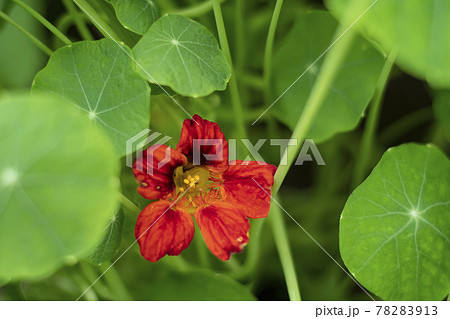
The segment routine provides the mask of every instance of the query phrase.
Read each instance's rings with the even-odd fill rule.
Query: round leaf
[[[440,300],[450,291],[450,162],[436,147],[429,145],[407,144],[388,150],[370,175],[353,193],[349,198],[342,213],[340,228],[340,248],[342,257],[347,267],[360,283],[385,300]]]
[[[397,49],[397,64],[415,76],[426,79],[432,85],[438,87],[450,87],[450,30],[448,23],[450,16],[450,2],[446,0],[425,1],[421,0],[378,0],[376,4],[357,22],[366,28],[370,36],[376,39],[388,51]],[[326,5],[340,16],[344,10],[350,10],[355,7],[363,7],[367,8],[375,1],[371,0],[326,0]],[[354,6],[350,1],[359,1],[358,6]],[[354,18],[358,17],[362,12],[354,12]]]
[[[108,38],[97,41],[83,41],[57,50],[51,57],[46,67],[36,75],[33,86],[33,92],[49,92],[70,101],[73,106],[85,112],[85,119],[93,122],[102,127],[111,138],[118,151],[120,156],[125,155],[126,151],[126,141],[133,136],[148,127],[150,114],[149,106],[150,100],[150,90],[148,84],[135,72],[130,50],[125,47],[121,47]]]
[[[80,112],[63,100],[36,95],[32,98],[28,97],[9,98],[0,102],[0,130],[2,134],[0,141],[1,152],[0,157],[0,277],[15,279],[25,279],[48,275],[66,262],[75,262],[77,258],[83,256],[98,243],[100,234],[115,212],[118,204],[118,177],[119,170],[116,152],[106,136],[91,123],[85,120]]]
[[[143,76],[152,83],[168,86],[176,92],[185,96],[197,97],[208,95],[216,90],[224,90],[231,75],[231,69],[227,60],[221,51],[213,35],[204,27],[198,23],[179,15],[165,15],[155,22],[143,36],[132,50],[140,66],[144,69]]]
[[[274,56],[273,65],[273,77],[275,98],[281,96],[290,85],[303,73],[310,68],[280,99],[271,110],[276,117],[292,129],[294,128],[313,86],[321,66],[323,59],[319,60],[316,64],[310,67],[313,63],[332,43],[337,23],[327,12],[321,11],[302,13]],[[323,141],[335,134],[353,129],[359,121],[374,92],[379,75],[384,64],[384,58],[369,42],[358,36],[354,41],[349,52],[339,68],[336,76],[307,136],[318,142]]]
[[[153,0],[110,0],[110,2],[113,6],[115,10],[118,19],[124,27],[134,32],[142,35],[151,25],[155,21],[160,17],[160,11],[158,7]]]

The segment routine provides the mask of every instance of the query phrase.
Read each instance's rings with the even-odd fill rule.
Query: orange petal
[[[140,247],[141,255],[146,259],[150,261],[155,262],[166,255],[179,255],[181,251],[188,247],[194,235],[195,229],[194,223],[190,214],[171,207],[172,203],[165,200],[160,200],[150,204],[142,211],[138,217],[135,231],[135,235]]]
[[[175,168],[186,164],[187,160],[185,156],[176,150],[164,145],[153,145],[144,151],[141,157],[136,160],[133,166],[133,172],[137,181],[142,185],[138,187],[139,194],[145,198],[150,199],[160,199],[171,194],[174,189],[174,185],[172,175]]]
[[[273,185],[273,178],[277,167],[273,165],[265,163],[253,161],[244,162],[239,160],[230,163],[228,170],[223,175],[223,180],[224,190],[227,197],[227,201],[235,203],[239,208],[243,210],[245,215],[250,218],[263,218],[268,216],[270,205],[270,199],[271,189]]]
[[[216,202],[211,205],[205,207],[201,207],[196,210],[194,216],[197,222],[207,246],[215,256],[223,260],[228,260],[231,253],[239,253],[248,242],[249,238],[249,232],[250,224],[248,220],[236,206],[225,202]]]

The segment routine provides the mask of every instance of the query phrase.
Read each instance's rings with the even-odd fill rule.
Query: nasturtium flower
[[[188,247],[193,238],[195,230],[193,215],[199,227],[207,246],[215,256],[227,261],[232,253],[239,253],[248,242],[250,224],[248,218],[265,218],[269,213],[271,189],[276,166],[261,162],[236,160],[228,162],[228,144],[218,125],[195,115],[192,120],[188,119],[184,121],[179,142],[175,149],[162,145],[154,145],[145,150],[133,165],[133,172],[139,184],[138,191],[145,198],[156,201],[149,204],[138,216],[135,232],[142,256],[149,261],[155,262],[166,255],[179,255],[181,251]]]

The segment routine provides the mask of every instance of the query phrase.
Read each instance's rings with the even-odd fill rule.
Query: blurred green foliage
[[[15,90],[30,89],[35,77],[35,91],[50,91],[67,99],[59,105],[34,106],[34,101],[27,102],[25,142],[38,148],[44,139],[54,144],[53,129],[77,121],[80,129],[66,132],[72,143],[62,145],[63,155],[59,160],[50,153],[43,154],[50,178],[38,183],[33,191],[40,192],[48,186],[48,194],[38,196],[37,205],[59,225],[70,228],[74,236],[64,243],[78,248],[60,254],[48,244],[31,252],[33,240],[19,219],[14,228],[5,223],[8,233],[1,233],[0,256],[11,243],[11,232],[23,239],[15,254],[45,259],[52,264],[44,269],[24,270],[20,275],[8,276],[7,271],[25,269],[26,261],[20,268],[0,257],[0,300],[169,300],[289,300],[283,270],[268,219],[252,221],[249,244],[242,253],[225,262],[218,260],[207,250],[198,230],[193,243],[178,257],[165,257],[155,264],[141,258],[134,234],[137,215],[149,202],[136,193],[136,184],[130,168],[126,166],[124,140],[149,124],[151,130],[173,138],[167,144],[174,147],[178,141],[183,120],[193,113],[218,123],[228,139],[248,138],[253,145],[260,139],[289,138],[319,73],[324,56],[287,95],[256,123],[251,125],[266,109],[332,42],[339,24],[348,26],[360,12],[345,11],[350,0],[312,0],[284,1],[275,34],[270,88],[265,87],[264,50],[275,1],[263,0],[229,0],[221,2],[232,60],[232,74],[235,78],[243,116],[238,116],[234,108],[236,93],[231,86],[221,92],[230,77],[229,66],[217,45],[219,41],[211,2],[184,0],[138,1],[158,4],[163,17],[152,28],[146,6],[142,16],[115,1],[77,0],[78,8],[70,1],[24,1],[68,36],[74,44],[66,46],[36,20],[12,2],[0,0],[0,9],[54,51],[50,60],[24,35],[0,19],[0,93],[11,96]],[[431,2],[412,0],[399,10],[399,1],[380,0],[354,27],[359,33],[340,67],[310,132],[321,142],[318,146],[326,165],[318,166],[313,161],[291,167],[279,193],[279,203],[327,251],[328,255],[286,215],[284,222],[303,300],[371,300],[339,266],[345,267],[340,255],[341,250],[347,267],[375,298],[394,299],[439,299],[449,289],[447,280],[430,286],[435,277],[426,277],[421,271],[439,272],[448,270],[448,250],[443,249],[440,256],[447,262],[439,268],[419,263],[405,268],[409,276],[416,276],[417,287],[404,286],[405,294],[390,289],[379,271],[383,258],[372,259],[363,253],[365,248],[386,249],[362,223],[341,224],[361,232],[361,237],[346,230],[339,235],[340,217],[349,196],[360,181],[355,170],[369,125],[366,114],[375,119],[369,147],[370,152],[362,171],[364,179],[376,167],[370,178],[354,191],[359,194],[381,186],[367,185],[378,178],[378,171],[389,154],[376,166],[387,149],[407,142],[434,143],[432,174],[446,176],[444,155],[450,152],[448,141],[449,63],[448,31],[444,26],[448,12],[445,0]],[[144,67],[159,67],[168,50],[148,52],[156,44],[139,42],[141,36],[169,45],[160,30],[170,29],[172,22],[179,37],[189,25],[197,32],[185,33],[187,41],[208,44],[206,48],[192,43],[184,53],[171,56],[158,72],[171,95],[149,95],[150,87],[139,75],[139,66],[126,57],[135,53]],[[120,150],[121,172],[113,174],[113,179],[120,177],[122,196],[116,191],[118,186],[105,181],[99,186],[86,177],[78,184],[72,180],[82,176],[54,176],[56,172],[74,172],[73,167],[87,168],[92,175],[108,172],[119,158],[109,147],[111,142]],[[408,154],[402,154],[402,169],[412,172],[423,170],[423,146],[406,146]],[[396,51],[398,55],[383,92],[376,86],[386,55]],[[421,224],[419,254],[429,249],[430,242],[442,242],[443,237]],[[265,161],[277,165],[280,159],[280,147],[267,142],[258,151]],[[347,254],[359,243],[361,249],[354,256],[359,264],[367,262],[372,280],[354,269],[354,261]],[[101,111],[116,110],[109,116],[101,116],[95,125],[88,115],[90,104],[97,105]],[[358,216],[371,213],[367,206],[355,208],[351,196],[344,215]],[[11,134],[0,137],[0,144],[9,156],[15,144]],[[441,209],[442,222],[436,226],[446,237],[449,210]],[[11,114],[2,112],[1,123],[13,130],[16,123]],[[56,199],[64,199],[67,209],[51,210],[46,207]],[[409,238],[402,256],[409,256],[416,251]],[[238,144],[234,155],[242,160],[249,154]],[[249,136],[240,135],[236,124],[242,120]],[[408,185],[415,189],[421,183],[408,174]],[[13,212],[1,207],[6,193],[0,194],[0,215]],[[445,199],[427,193],[428,204]],[[74,58],[82,65],[84,73],[74,72]],[[382,220],[378,230],[400,222]],[[382,101],[376,114],[371,115],[375,99]],[[111,40],[101,40],[105,36],[121,42],[124,52]],[[38,233],[43,230],[38,223],[27,227]],[[138,97],[125,108],[114,106]],[[366,234],[369,240],[365,247],[359,240]],[[393,176],[392,165],[383,175]],[[0,156],[0,174],[6,168]],[[392,261],[392,248],[384,254]],[[152,85],[153,94],[163,91]],[[115,66],[115,55],[123,62]],[[122,204],[120,211],[114,210],[120,200]],[[427,290],[418,294],[416,287]],[[399,280],[393,273],[390,281]],[[268,90],[272,101],[266,100]],[[76,42],[91,39],[96,42]],[[215,73],[205,65],[212,65]]]
[[[33,45],[28,38],[15,28],[4,20],[0,20],[0,93],[2,92],[2,88],[7,89],[30,89],[32,81],[38,70],[42,68],[45,63],[45,54]],[[9,0],[0,0],[0,8],[8,9],[9,15],[30,32],[41,38],[45,37],[44,27],[23,10],[15,5]],[[36,10],[42,10],[45,6],[45,2],[41,0],[29,0],[25,2],[33,5]]]

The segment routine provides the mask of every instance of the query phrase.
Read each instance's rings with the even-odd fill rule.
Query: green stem
[[[61,32],[66,33],[69,28],[73,25],[74,21],[74,16],[67,12],[66,13],[61,15],[58,19],[55,24],[56,26]],[[87,19],[86,15],[84,13],[80,12],[76,12],[77,17],[83,20]]]
[[[207,268],[210,266],[210,262],[208,254],[207,247],[201,234],[201,232],[197,224],[196,225],[196,234],[194,237],[194,239],[197,250],[199,262],[201,266]]]
[[[121,40],[111,27],[105,22],[89,3],[85,0],[73,0],[74,3],[87,15],[89,19],[96,27],[103,36],[110,38],[117,42],[121,42]]]
[[[341,26],[336,34],[340,36],[330,45],[330,49],[324,61],[319,74],[305,105],[302,114],[298,120],[293,132],[291,138],[297,141],[297,145],[293,146],[290,145],[286,148],[274,177],[273,195],[277,193],[287,173],[300,149],[307,134],[311,127],[333,81],[337,73],[339,66],[349,49],[355,34],[355,30],[351,28],[352,25],[346,29]],[[288,163],[285,165],[280,163]]]
[[[182,15],[189,18],[193,18],[201,16],[207,13],[212,10],[213,6],[210,0],[208,0],[201,3],[190,6],[191,7],[181,9],[174,12],[175,14]],[[221,3],[225,1],[226,0],[220,0]]]
[[[354,169],[352,185],[352,189],[361,183],[367,171],[368,163],[372,155],[372,151],[375,138],[375,134],[378,124],[382,101],[384,97],[385,89],[388,82],[389,76],[395,61],[395,53],[391,52],[388,57],[382,70],[379,77],[372,106],[369,111],[369,113],[362,137],[360,149]]]
[[[90,284],[83,288],[83,293],[84,291],[86,296],[90,291],[95,291],[98,295],[105,299],[114,299],[110,292],[100,279],[96,282],[100,274],[96,270],[99,268],[95,268],[90,264],[83,261],[79,263],[82,273],[84,277]],[[88,289],[90,285],[95,282],[97,283]]]
[[[138,207],[123,194],[121,194],[121,202],[122,206],[126,208],[130,211],[134,213],[139,214],[141,211],[142,210]]]
[[[63,3],[70,15],[77,29],[81,36],[84,40],[94,40],[94,39],[87,26],[85,23],[85,21],[79,13],[76,8],[72,1],[73,0],[63,0]]]
[[[279,17],[283,3],[283,0],[277,0],[270,24],[269,29],[267,36],[264,55],[264,65],[263,69],[264,75],[265,98],[267,105],[271,96],[271,70],[273,47],[274,39]]]
[[[234,255],[230,256],[229,260],[223,263],[224,266],[228,268],[226,269],[231,272],[234,272],[239,271],[237,270],[241,268],[241,263],[238,256],[237,255]]]
[[[85,261],[80,263],[81,270],[84,276],[90,284],[95,283],[88,291],[89,284],[82,291],[86,291],[86,295],[91,291],[96,291],[102,298],[112,300],[133,300],[133,298],[128,291],[121,278],[114,267],[109,262],[102,264],[99,268],[95,267]],[[97,280],[102,272],[103,274],[101,280]],[[98,271],[99,269],[101,273]]]
[[[0,11],[1,11],[8,15],[11,11],[13,7],[14,7],[13,2],[9,1],[3,1],[2,5],[0,7]],[[0,20],[0,30],[6,25],[6,21],[4,20]]]
[[[252,221],[250,232],[251,232],[250,236],[251,240],[246,248],[247,254],[244,264],[234,272],[230,274],[232,277],[239,280],[247,277],[251,275],[254,271],[258,264],[261,248],[260,242],[264,223],[266,219],[257,219]]]
[[[60,40],[66,45],[70,45],[72,43],[70,39],[67,37],[59,30],[52,24],[40,14],[32,8],[20,0],[11,0],[21,7],[31,15],[43,25],[51,32]]]
[[[234,112],[236,117],[236,121],[238,136],[244,139],[247,135],[245,127],[241,102],[235,74],[232,74],[229,82],[231,98]],[[233,66],[225,28],[223,17],[220,4],[221,0],[211,0],[212,2],[216,24],[220,43],[222,49],[232,68],[232,64]]]
[[[0,11],[0,18],[4,19],[6,21],[16,28],[21,32],[27,37],[28,37],[33,44],[34,44],[45,53],[49,56],[51,56],[53,52],[52,50],[37,38],[13,20],[7,15]]]
[[[80,291],[84,293],[83,298],[84,300],[89,301],[98,301],[99,299],[94,289],[88,289],[90,285],[88,281],[85,280],[82,276],[78,274],[74,274],[72,277],[73,280],[77,285],[80,289]]]
[[[128,291],[120,276],[114,266],[109,263],[103,263],[100,267],[104,274],[103,276],[109,287],[112,289],[113,293],[117,300],[132,300],[134,299]]]
[[[247,72],[245,72],[240,74],[240,83],[250,88],[260,91],[264,91],[264,80],[261,76]]]
[[[235,54],[235,66],[236,72],[240,78],[243,73],[245,64],[246,51],[245,38],[244,25],[245,9],[244,0],[236,0],[235,9],[235,26],[236,48],[234,52]]]
[[[283,216],[276,202],[272,201],[269,216],[269,221],[271,225],[274,238],[284,275],[289,296],[291,301],[301,301],[300,289],[299,288],[294,264],[287,235],[287,231],[284,223]],[[274,197],[275,201],[278,201],[278,198]]]

